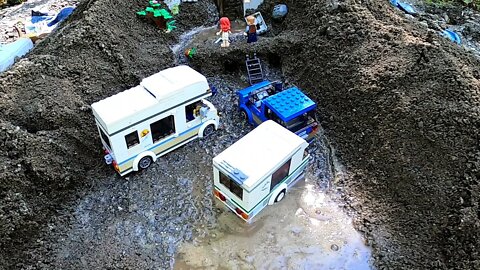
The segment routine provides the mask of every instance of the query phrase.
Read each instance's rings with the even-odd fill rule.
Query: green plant
[[[425,0],[426,5],[427,4],[441,8],[444,7],[449,7],[453,5],[454,1],[455,0]]]
[[[146,9],[135,13],[140,17],[154,23],[158,27],[162,29],[167,29],[166,31],[167,33],[171,31],[176,28],[174,20],[171,20],[173,17],[167,9],[161,8],[161,4],[153,1],[149,1],[149,6],[145,8]]]
[[[8,0],[6,1],[8,5],[15,5],[20,4],[24,2],[24,0]]]
[[[480,10],[480,0],[462,0],[462,3],[466,6],[472,7],[473,8],[477,10]]]

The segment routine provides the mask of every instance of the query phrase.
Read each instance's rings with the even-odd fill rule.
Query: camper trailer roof
[[[249,190],[256,186],[259,181],[264,179],[269,174],[271,174],[273,169],[281,165],[298,150],[301,145],[308,146],[307,142],[295,134],[271,120],[267,120],[214,158],[213,163],[218,167],[231,172],[230,176],[237,182],[242,185],[245,189]]]
[[[207,94],[209,87],[207,80],[202,74],[187,66],[183,65],[163,70],[142,80],[140,85],[124,91],[95,103],[91,105],[96,118],[109,134],[114,133],[130,125],[140,122],[146,118],[181,104],[186,101],[194,99]]]

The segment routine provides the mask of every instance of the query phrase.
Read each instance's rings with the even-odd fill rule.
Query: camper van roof
[[[207,83],[207,87],[208,89],[208,84],[205,77],[201,74],[193,69],[185,65],[181,65],[173,68],[166,69],[142,80],[140,84],[142,86],[149,91],[159,100],[166,98],[187,87],[194,84],[203,82]],[[207,89],[205,87],[201,89],[204,91]]]
[[[163,70],[142,80],[140,85],[111,96],[91,105],[96,118],[109,134],[114,133],[130,125],[140,122],[146,118],[176,106],[188,100],[194,99],[206,94],[209,90],[208,80],[201,74],[188,66],[183,65]]]
[[[215,157],[213,161],[216,166],[227,170],[235,171],[235,174],[243,176],[238,179],[232,178],[248,190],[256,186],[259,181],[264,179],[276,167],[287,161],[300,146],[308,144],[305,140],[271,120],[268,120],[263,123]]]

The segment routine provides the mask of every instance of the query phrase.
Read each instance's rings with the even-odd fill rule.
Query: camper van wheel
[[[214,133],[215,127],[214,129],[214,125],[211,124],[206,127],[205,128],[203,132],[203,137],[207,137]]]
[[[152,158],[148,156],[143,157],[139,162],[138,165],[139,168],[144,169],[148,168],[151,164],[152,162]]]
[[[286,191],[284,188],[280,193],[278,193],[276,197],[274,202],[276,203],[280,201],[285,197]]]

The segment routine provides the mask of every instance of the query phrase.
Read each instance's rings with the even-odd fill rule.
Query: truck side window
[[[135,131],[125,136],[125,140],[127,145],[127,148],[130,148],[138,144],[139,144],[139,139],[137,131]]]
[[[152,134],[152,139],[154,143],[171,134],[175,133],[175,128],[174,119],[173,115],[171,115],[167,117],[157,121],[151,124],[150,127]]]
[[[221,172],[220,173],[220,183],[224,185],[226,187],[234,194],[238,197],[243,200],[243,190],[240,186],[228,177]]]
[[[271,191],[288,175],[290,167],[291,159],[290,159],[285,163],[276,171],[272,174],[272,178],[271,182],[270,191]]]

